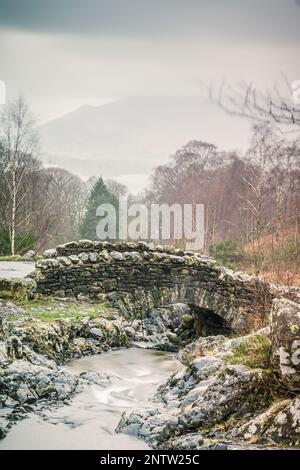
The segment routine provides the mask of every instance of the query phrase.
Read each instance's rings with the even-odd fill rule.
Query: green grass
[[[49,297],[50,298],[46,298],[40,299],[42,298],[36,298],[32,300],[26,300],[18,302],[16,302],[17,307],[28,308],[46,308],[60,305],[58,301],[54,299]]]
[[[74,309],[69,309],[66,311],[55,310],[49,311],[27,311],[19,315],[13,315],[6,317],[5,322],[11,322],[26,317],[28,320],[33,319],[38,319],[45,322],[49,322],[67,318],[77,320],[86,316],[90,318],[107,317],[100,311],[88,311],[84,314],[79,312]]]
[[[0,256],[0,261],[25,261],[23,257],[20,255],[13,255],[15,256],[9,255],[11,256]]]
[[[107,304],[92,304],[71,303],[60,301],[53,299],[39,299],[35,300],[25,301],[16,304],[24,310],[18,315],[8,316],[5,321],[10,322],[26,317],[48,322],[64,318],[69,318],[75,320],[88,316],[90,318],[103,317],[109,319],[110,311],[111,307]]]
[[[66,312],[55,311],[47,312],[31,312],[27,315],[32,318],[47,322],[55,321],[55,320],[68,318],[72,319],[77,320],[86,316],[74,310],[71,310],[71,309]],[[85,315],[91,318],[96,318],[100,316],[102,316],[100,312],[89,312]]]
[[[271,360],[271,341],[267,336],[263,335],[258,335],[247,341],[243,342],[236,348],[231,356],[227,358],[225,362],[228,364],[240,364],[252,369],[260,368],[261,369],[272,371],[273,368]]]
[[[257,395],[257,404],[263,409],[268,407],[280,400],[289,398],[293,393],[288,391],[281,383],[277,373],[271,361],[271,341],[266,335],[256,335],[248,341],[241,344],[236,348],[232,355],[225,360],[225,364],[243,365],[251,369],[261,369],[264,379],[261,390]]]

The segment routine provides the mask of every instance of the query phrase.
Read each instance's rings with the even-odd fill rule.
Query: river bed
[[[132,450],[149,448],[145,442],[128,435],[115,433],[115,429],[124,410],[147,407],[158,386],[166,380],[172,372],[176,371],[179,367],[174,355],[169,353],[133,347],[129,349],[122,349],[71,361],[63,369],[75,374],[91,370],[114,377],[111,384],[101,387],[96,385],[89,387],[75,397],[70,404],[45,412],[44,416],[32,415],[16,424],[4,439],[0,443],[0,449],[88,449],[103,450],[124,449]]]

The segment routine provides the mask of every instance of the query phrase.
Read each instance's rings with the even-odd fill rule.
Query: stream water
[[[69,404],[47,412],[43,418],[36,415],[32,415],[16,424],[4,439],[0,443],[0,449],[129,449],[148,449],[147,443],[128,435],[115,433],[115,429],[119,421],[123,411],[133,409],[146,407],[160,383],[167,379],[172,372],[177,370],[178,364],[173,354],[133,347],[129,349],[123,349],[75,360],[63,367],[69,372],[76,374],[89,370],[93,370],[102,374],[117,376],[113,382],[105,387],[91,386],[80,393]]]

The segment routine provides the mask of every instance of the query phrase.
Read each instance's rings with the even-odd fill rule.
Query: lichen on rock
[[[282,382],[289,390],[300,392],[300,305],[287,299],[276,299],[273,303],[270,322],[272,346],[272,358],[274,366],[278,371]]]

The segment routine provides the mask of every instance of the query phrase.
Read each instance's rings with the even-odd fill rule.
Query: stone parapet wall
[[[115,242],[101,241],[82,240],[78,241],[72,241],[63,245],[59,245],[54,249],[47,250],[44,254],[46,258],[50,258],[58,256],[69,256],[75,254],[75,255],[84,252],[91,252],[95,251],[97,252],[105,250],[109,251],[126,252],[138,252],[142,253],[147,252],[157,252],[181,256],[186,255],[199,257],[202,259],[209,259],[214,262],[213,258],[206,256],[199,256],[195,251],[186,251],[176,248],[172,245],[155,245],[152,243],[147,243],[142,241],[136,242]]]

